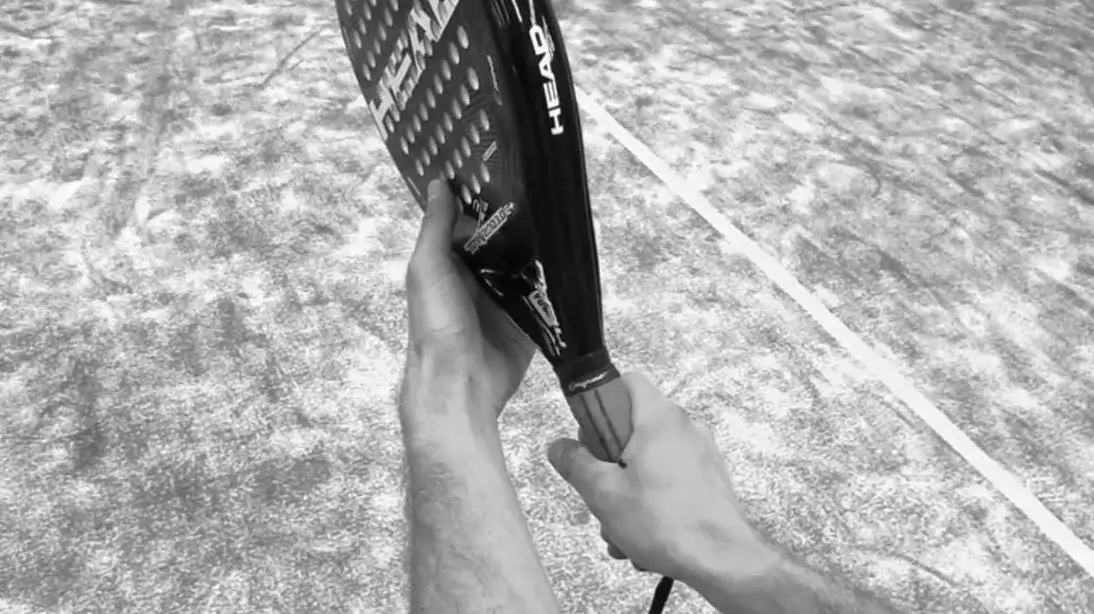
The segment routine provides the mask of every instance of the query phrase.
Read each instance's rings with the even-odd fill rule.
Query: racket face
[[[454,247],[498,304],[539,347],[556,368],[601,348],[599,285],[579,120],[562,41],[549,3],[545,0],[336,0],[345,45],[366,103],[393,160],[420,206],[425,206],[428,182],[444,176],[457,195],[463,211],[455,232]]]
[[[461,203],[470,208],[477,196],[492,202],[524,195],[518,153],[513,146],[518,127],[513,125],[513,116],[504,109],[506,99],[513,97],[508,80],[498,63],[503,53],[488,3],[479,1],[431,0],[337,0],[337,6],[344,39],[364,100],[396,165],[419,204],[424,207],[428,183],[441,175],[457,186]]]

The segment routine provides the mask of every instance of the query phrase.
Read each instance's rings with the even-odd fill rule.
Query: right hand
[[[598,460],[579,442],[569,439],[555,440],[548,449],[549,460],[556,470],[576,490],[602,525],[602,534],[613,558],[629,558],[637,568],[686,581],[714,567],[724,568],[729,561],[758,562],[756,555],[766,554],[766,547],[744,517],[735,494],[725,460],[717,446],[710,428],[692,421],[684,410],[663,395],[643,374],[629,373],[622,376],[631,397],[633,433],[622,455],[626,467]]]

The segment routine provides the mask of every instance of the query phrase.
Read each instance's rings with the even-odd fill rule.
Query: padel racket
[[[420,206],[425,207],[428,182],[443,175],[458,196],[462,211],[452,245],[493,299],[537,345],[553,367],[579,428],[579,438],[599,459],[625,465],[623,453],[632,431],[630,398],[604,344],[598,258],[587,183],[581,126],[569,64],[557,21],[549,0],[336,0],[341,28],[351,63],[367,105],[397,167]]]
[[[581,130],[568,64],[550,5],[542,0],[338,0],[338,9],[346,45],[366,103],[398,168],[419,204],[425,206],[428,181],[443,174],[458,195],[463,211],[453,245],[492,296],[538,346],[555,369],[588,445],[602,459],[618,462],[631,432],[629,398],[604,346],[597,253],[589,204]]]

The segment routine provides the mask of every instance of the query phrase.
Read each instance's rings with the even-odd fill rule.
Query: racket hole
[[[421,162],[422,161],[415,161],[415,168],[419,176],[424,176],[424,168]]]
[[[352,41],[353,47],[354,45],[355,50],[360,50],[362,43],[361,35],[355,30],[351,34]]]
[[[427,103],[430,108],[435,108],[436,104],[436,98],[432,90],[428,90],[426,100],[427,98]]]
[[[473,68],[469,68],[468,73],[468,82],[470,86],[472,91],[477,91],[480,86],[480,82],[477,73]]]
[[[458,64],[460,59],[460,55],[457,47],[455,43],[450,43],[449,50],[449,55],[451,60],[453,64]]]
[[[436,155],[437,151],[437,143],[435,139],[431,137],[428,144],[429,152],[431,156]]]
[[[383,28],[381,28],[379,32],[379,37],[381,42],[386,42],[387,38],[387,30]]]
[[[415,134],[421,131],[421,122],[418,116],[414,116],[412,122]]]
[[[442,145],[445,143],[445,134],[442,130],[440,126],[437,126],[436,131],[436,137],[438,142]]]
[[[489,184],[491,177],[489,170],[485,164],[480,168],[480,173],[482,177],[482,181]]]
[[[398,4],[398,0],[390,0],[391,10],[396,11],[398,11],[399,6]]]
[[[378,56],[381,51],[381,46],[379,38],[373,38],[373,53]]]
[[[434,89],[437,95],[442,94],[443,90],[443,85],[440,76],[434,75]]]
[[[394,131],[394,123],[391,117],[389,115],[385,120],[384,124],[389,134]]]
[[[370,6],[364,6],[364,16],[365,20],[372,21],[372,14]],[[365,26],[364,22],[360,22],[360,26],[363,30]]]
[[[462,117],[462,108],[457,100],[453,100],[451,107],[452,107],[451,111],[457,120]]]
[[[450,161],[445,163],[444,170],[446,175],[450,180],[455,178],[455,169]]]
[[[457,38],[460,46],[464,49],[468,49],[469,45],[469,39],[468,34],[465,28],[462,25],[458,27],[457,34]]]
[[[480,123],[483,130],[488,131],[490,128],[490,122],[489,117],[485,110],[480,110]]]
[[[406,138],[400,135],[400,146],[405,156],[409,154],[409,144]]]
[[[393,18],[391,12],[385,8],[384,17],[384,25],[390,28],[393,24]]]
[[[456,168],[458,169],[462,166],[463,160],[459,150],[454,151],[453,161]]]
[[[448,60],[443,60],[441,68],[441,73],[445,81],[451,80],[452,74],[451,67]]]
[[[470,157],[471,151],[471,146],[466,137],[463,137],[461,141],[461,149],[465,157]]]
[[[424,104],[420,107],[418,116],[422,122],[427,121],[428,117],[428,113],[426,108]]]
[[[370,70],[376,69],[376,62],[375,57],[372,53],[368,53],[366,57],[366,61],[368,66]]]
[[[481,185],[477,176],[472,176],[471,183],[472,187],[472,191],[477,195],[481,193]]]
[[[454,125],[452,119],[446,112],[442,120],[443,122],[444,128],[446,132],[450,133],[454,130]]]
[[[471,204],[472,197],[466,185],[461,187],[461,194],[462,198],[467,204]]]
[[[465,85],[461,85],[459,95],[461,103],[465,106],[469,105],[470,101],[470,93]]]
[[[478,145],[481,140],[481,135],[477,124],[472,124],[470,131],[470,137],[474,144]]]

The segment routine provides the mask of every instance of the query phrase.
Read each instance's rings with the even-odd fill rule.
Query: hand
[[[495,419],[518,388],[526,373],[536,347],[500,308],[490,299],[461,259],[452,250],[453,231],[459,217],[458,206],[450,189],[440,179],[430,183],[428,203],[417,244],[409,264],[406,278],[409,319],[409,347],[408,362],[429,363],[447,371],[454,371],[470,380],[480,400],[492,410]]]
[[[577,491],[602,524],[602,536],[610,543],[609,552],[615,558],[629,558],[636,567],[689,582],[716,567],[722,573],[727,564],[740,562],[742,578],[752,573],[746,567],[769,561],[768,550],[742,514],[725,461],[708,426],[692,422],[686,412],[667,398],[643,375],[629,373],[622,376],[632,398],[633,433],[626,449],[627,468],[598,460],[577,441],[565,439],[552,442],[548,452],[551,464]]]

